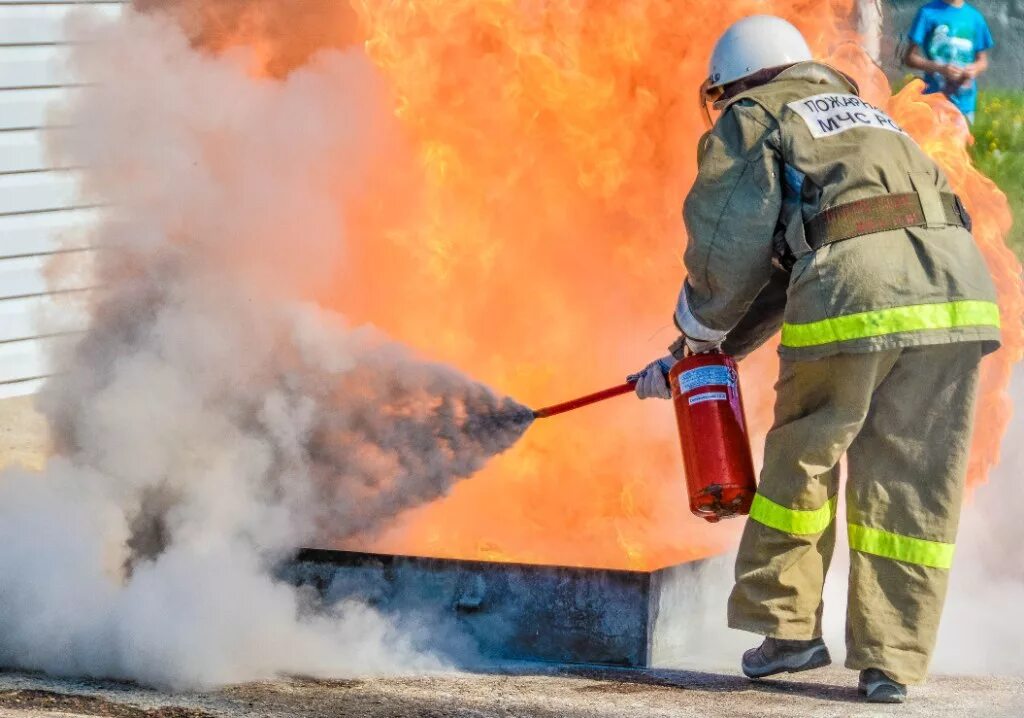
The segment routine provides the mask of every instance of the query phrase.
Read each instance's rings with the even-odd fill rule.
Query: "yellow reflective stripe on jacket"
[[[903,562],[941,569],[951,568],[956,545],[914,538],[854,524],[848,524],[848,531],[850,548],[857,551]]]
[[[952,302],[898,307],[847,315],[804,324],[784,324],[782,331],[782,345],[793,348],[807,347],[905,332],[958,328],[974,326],[1000,327],[999,305],[988,301],[962,300]]]
[[[760,494],[755,494],[749,516],[753,519],[762,524],[786,533],[797,535],[805,535],[821,533],[831,524],[834,519],[836,512],[838,497],[833,497],[821,508],[814,510],[799,510],[787,508],[768,499]]]

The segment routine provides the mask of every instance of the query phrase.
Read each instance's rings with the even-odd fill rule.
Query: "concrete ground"
[[[1024,679],[1000,678],[935,677],[924,687],[912,688],[911,701],[903,707],[871,706],[860,702],[855,687],[855,674],[836,668],[818,671],[799,679],[752,683],[736,673],[717,674],[678,670],[569,669],[546,666],[525,666],[490,674],[443,674],[418,677],[323,680],[295,678],[233,686],[209,694],[166,693],[123,683],[58,679],[42,675],[0,671],[0,716],[32,718],[99,716],[122,718],[187,718],[259,716],[374,718],[705,718],[711,716],[749,718],[863,718],[885,716],[916,718],[958,718],[969,715],[990,718],[1024,718]],[[48,445],[45,423],[33,410],[31,399],[0,400],[0,466],[18,463],[36,469],[45,461]]]
[[[754,718],[861,718],[889,716],[912,718],[960,718],[964,716],[1007,718],[1024,716],[1024,679],[936,677],[926,686],[912,690],[911,701],[902,706],[873,706],[860,702],[849,672],[829,668],[799,681],[785,680],[754,683],[739,676],[682,671],[569,670],[539,667],[492,675],[450,674],[411,678],[372,678],[352,680],[294,679],[246,684],[203,695],[162,693],[116,683],[68,681],[16,673],[0,674],[0,716],[35,718],[46,716],[114,716],[126,718],[201,718],[209,716],[392,718],[706,718],[710,716]]]

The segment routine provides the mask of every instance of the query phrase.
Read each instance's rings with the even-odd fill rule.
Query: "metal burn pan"
[[[303,548],[285,571],[286,580],[314,588],[328,605],[354,599],[368,604],[393,618],[399,627],[432,651],[463,664],[509,661],[535,661],[565,664],[595,664],[628,667],[650,667],[654,649],[653,634],[659,611],[665,571],[648,572],[459,560]],[[677,573],[691,564],[667,570]]]

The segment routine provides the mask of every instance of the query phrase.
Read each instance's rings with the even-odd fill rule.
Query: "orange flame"
[[[608,386],[658,356],[674,338],[670,314],[683,274],[680,258],[685,242],[679,207],[695,173],[697,142],[703,130],[695,99],[714,41],[731,22],[755,12],[786,16],[804,31],[818,55],[857,77],[871,102],[884,105],[945,169],[977,219],[976,235],[999,285],[1007,348],[985,362],[981,420],[974,448],[970,481],[979,484],[995,461],[1010,411],[1005,392],[1012,364],[1021,357],[1024,304],[1019,264],[1003,243],[1011,221],[1004,195],[970,165],[967,126],[943,99],[922,96],[916,83],[891,99],[887,81],[856,46],[850,30],[853,0],[637,0],[352,0],[366,39],[365,50],[389,86],[402,135],[381,159],[358,204],[348,207],[350,248],[336,294],[317,299],[356,320],[371,322],[432,358],[444,360],[532,405],[545,405]],[[439,502],[405,513],[385,534],[357,541],[358,548],[422,555],[645,569],[709,555],[733,541],[736,528],[710,527],[689,515],[671,406],[625,398],[535,425],[519,445]],[[300,62],[279,48],[308,47],[309,37],[268,25],[249,22],[246,31],[216,45],[256,44],[267,74],[279,74]],[[754,429],[763,433],[769,423],[776,359],[768,350],[743,363],[744,389]]]
[[[282,0],[133,0],[133,6],[140,11],[168,13],[187,32],[193,44],[218,53],[244,52],[254,75],[281,77],[290,71],[311,61],[318,51],[326,47],[345,48],[361,41],[353,10],[347,3],[330,0],[303,0],[303,8],[297,10],[295,3]]]

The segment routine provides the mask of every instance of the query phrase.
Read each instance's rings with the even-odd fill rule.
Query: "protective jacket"
[[[732,98],[701,145],[698,176],[685,204],[684,216],[689,238],[685,259],[688,274],[676,311],[676,323],[685,334],[698,340],[718,340],[730,334],[725,351],[743,356],[782,328],[780,354],[792,360],[807,360],[835,355],[979,340],[985,353],[999,347],[999,314],[993,282],[969,231],[970,221],[940,169],[886,113],[860,99],[854,82],[827,65],[811,62],[794,65],[771,82]]]

